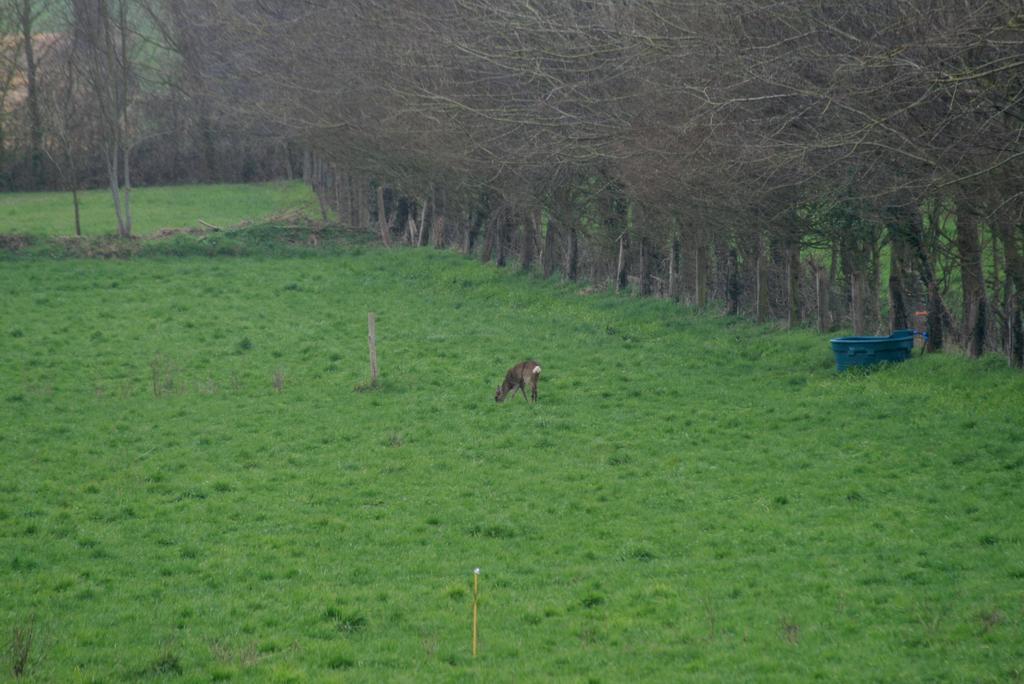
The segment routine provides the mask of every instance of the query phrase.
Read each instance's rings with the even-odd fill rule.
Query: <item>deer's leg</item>
[[[524,400],[526,400],[529,404],[529,400],[526,393],[525,388],[525,383],[521,382],[518,387],[518,388],[522,393]]]
[[[536,402],[538,393],[538,386],[537,377],[533,377],[531,384],[531,394],[532,402]]]

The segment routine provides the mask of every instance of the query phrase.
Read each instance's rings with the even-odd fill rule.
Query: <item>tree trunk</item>
[[[406,244],[411,246],[415,246],[417,242],[418,229],[415,217],[415,200],[410,201],[406,217],[406,228],[404,236]]]
[[[957,216],[956,243],[958,251],[964,300],[963,326],[966,351],[970,357],[975,358],[981,355],[984,350],[987,322],[987,304],[979,234],[976,217],[971,207],[967,206],[965,202],[959,202],[957,206]]]
[[[340,181],[341,177],[338,171],[337,165],[332,163],[329,166],[331,182],[331,206],[334,211],[336,217],[340,219],[343,201],[342,194],[342,184]]]
[[[203,110],[199,117],[199,125],[204,164],[204,175],[208,182],[213,182],[220,177],[220,172],[216,150],[216,140],[210,114],[207,110],[208,106],[205,101],[200,105]]]
[[[859,336],[866,335],[867,331],[866,310],[865,296],[867,288],[865,274],[862,268],[856,267],[851,274],[851,316],[854,335]]]
[[[344,197],[346,187],[343,182],[344,176],[339,170],[337,164],[331,164],[330,168],[331,170],[333,197],[333,206],[337,222],[341,224],[343,213],[343,207],[345,202]]]
[[[321,157],[315,156],[313,164],[313,188],[318,200],[322,220],[325,224],[328,220],[328,193],[326,181],[325,163]]]
[[[10,189],[10,180],[8,171],[7,156],[6,150],[7,146],[6,141],[6,136],[4,124],[4,117],[0,116],[0,192]]]
[[[538,210],[530,210],[528,216],[524,217],[523,236],[523,243],[521,253],[521,267],[524,272],[528,272],[532,269],[535,252],[535,242],[537,233],[539,229]]]
[[[463,244],[463,254],[467,256],[471,254],[475,246],[476,241],[485,218],[483,209],[477,208],[472,214],[466,225]]]
[[[434,213],[431,230],[431,234],[433,245],[435,249],[442,249],[445,245],[446,237],[445,230],[446,198],[443,187],[439,193],[435,188],[434,194],[433,213]]]
[[[415,245],[421,247],[426,245],[428,236],[427,229],[427,222],[428,202],[427,198],[420,201],[420,216],[417,229],[416,241]]]
[[[80,203],[78,191],[78,185],[76,181],[71,188],[73,202],[75,222],[75,232],[76,236],[81,237],[82,235],[81,229],[80,208]]]
[[[345,203],[343,216],[345,216],[351,228],[357,228],[359,222],[357,205],[356,188],[353,175],[350,171],[346,170],[342,181],[345,187]]]
[[[579,254],[578,245],[578,235],[575,227],[570,227],[567,232],[566,269],[566,277],[571,281],[576,281],[578,278]]]
[[[1011,300],[1010,305],[1010,309],[1007,317],[1008,333],[1007,353],[1009,366],[1013,368],[1024,368],[1024,320],[1022,316],[1021,308],[1018,301]]]
[[[385,200],[385,189],[383,185],[378,184],[377,189],[377,202],[378,230],[382,242],[386,247],[390,247],[390,238],[389,234],[390,230],[386,213]]]
[[[840,245],[833,242],[830,252],[830,257],[827,276],[828,290],[826,294],[828,303],[829,317],[829,330],[835,329],[837,321],[841,320],[845,318],[845,297],[839,302],[837,302],[833,289],[838,280],[840,270],[843,266],[843,255],[844,251]]]
[[[463,224],[463,228],[461,238],[460,251],[464,256],[468,256],[472,252],[474,221],[472,213]]]
[[[695,252],[695,306],[701,309],[706,307],[708,299],[708,275],[709,271],[708,254],[709,253],[708,246],[705,242],[703,236],[699,236],[697,246]]]
[[[757,323],[762,324],[766,322],[769,314],[767,262],[768,256],[763,244],[760,236],[758,240],[756,261],[755,265],[756,275],[756,293],[755,314]]]
[[[18,10],[25,59],[26,103],[29,115],[30,165],[33,185],[33,189],[40,190],[46,186],[46,180],[43,163],[43,127],[37,82],[37,66],[34,42],[32,0],[21,0]]]
[[[890,226],[890,271],[888,283],[889,317],[889,326],[890,332],[901,329],[906,329],[910,327],[910,318],[905,296],[906,248],[903,226]]]
[[[739,315],[740,296],[741,288],[740,281],[738,252],[736,247],[729,247],[726,258],[727,262],[726,290],[727,314],[734,316]]]
[[[888,287],[889,311],[889,326],[890,332],[895,330],[906,329],[909,327],[909,317],[899,278],[895,273],[890,272]]]
[[[907,245],[918,262],[918,269],[922,283],[928,292],[926,331],[928,338],[926,343],[925,350],[930,353],[939,351],[943,348],[944,340],[943,332],[947,318],[946,309],[941,297],[930,258],[925,243],[922,219],[920,213],[913,209],[905,225]]]
[[[132,188],[131,184],[130,149],[130,145],[125,144],[123,151],[123,174],[124,178],[123,193],[122,197],[123,201],[125,221],[124,233],[123,237],[130,237],[132,234],[133,224],[131,202],[131,192]]]
[[[787,308],[788,316],[787,324],[790,329],[797,327],[801,321],[800,282],[800,247],[799,242],[793,241],[786,247],[787,267],[787,298],[788,304]]]
[[[543,251],[541,257],[543,277],[546,279],[552,277],[555,267],[556,261],[557,239],[557,222],[552,215],[549,217],[544,236]]]
[[[651,243],[646,234],[652,229],[652,224],[648,210],[643,203],[636,202],[632,204],[633,224],[633,231],[639,236],[637,274],[639,296],[644,297],[651,296],[653,289],[652,258],[653,259]]]
[[[117,233],[119,237],[126,237],[125,223],[122,211],[120,182],[119,173],[119,155],[116,141],[109,146],[107,157],[107,168],[109,185],[112,195],[118,228]]]
[[[678,236],[673,236],[670,244],[669,267],[669,277],[668,292],[669,298],[678,302],[680,297],[679,286],[680,277],[679,272],[681,245]]]
[[[944,328],[943,323],[943,313],[944,307],[936,282],[933,278],[928,285],[928,302],[927,325],[926,330],[928,337],[925,350],[930,353],[940,351],[943,347],[944,342],[943,335]]]
[[[828,276],[828,271],[820,264],[812,261],[815,280],[817,311],[817,330],[821,335],[828,331],[830,327],[830,309],[829,305],[830,283]]]
[[[356,178],[356,190],[357,206],[359,218],[359,226],[372,231],[371,214],[371,201],[370,182],[368,177],[361,176]]]
[[[491,259],[495,248],[497,225],[500,217],[495,215],[491,215],[486,218],[484,225],[485,235],[483,248],[481,251],[480,259],[482,263],[488,263]]]
[[[350,171],[346,170],[344,174],[343,181],[345,188],[345,204],[343,216],[347,218],[350,228],[357,228],[359,223],[357,205],[356,188],[353,175]]]
[[[1000,226],[999,235],[1003,245],[1005,257],[1007,281],[1006,285],[1007,315],[1007,353],[1010,366],[1016,368],[1024,368],[1024,327],[1022,327],[1022,310],[1024,310],[1024,259],[1019,248],[1013,224],[1007,221]]]
[[[496,239],[496,245],[497,251],[495,263],[500,267],[505,267],[507,262],[507,243],[510,238],[511,216],[511,210],[507,207],[503,207],[499,212],[497,224]]]
[[[357,204],[358,224],[360,228],[372,230],[371,217],[371,203],[370,184],[369,179],[365,176],[357,176],[355,188]]]
[[[608,175],[607,170],[602,170],[599,178],[603,184],[596,198],[597,216],[600,222],[602,235],[608,238],[614,236],[618,244],[618,254],[615,266],[615,290],[618,294],[628,287],[627,243],[627,234],[630,229],[630,207],[622,186]]]
[[[286,178],[289,182],[294,180],[294,171],[289,147],[287,143],[281,143],[280,147],[282,155],[282,165],[285,171]]]
[[[430,227],[430,235],[435,250],[444,249],[444,216],[438,214],[434,216],[434,223]]]
[[[87,82],[96,105],[96,118],[102,134],[107,174],[116,216],[119,237],[131,237],[130,187],[130,160],[129,89],[131,82],[131,65],[128,58],[129,31],[125,1],[119,2],[117,21],[112,17],[109,4],[104,0],[87,3],[72,3],[71,7],[81,50],[75,63]],[[121,182],[121,163],[124,162],[125,194],[123,198]]]
[[[120,104],[120,115],[122,135],[120,139],[123,158],[123,169],[124,187],[123,198],[125,222],[125,237],[131,237],[133,226],[131,204],[131,168],[130,161],[132,146],[131,136],[132,128],[129,118],[129,92],[131,80],[131,65],[129,55],[129,43],[130,29],[127,16],[127,7],[126,0],[121,0],[118,7],[118,19],[120,39],[120,89],[121,93]]]
[[[625,233],[621,233],[618,239],[618,252],[615,283],[616,281],[616,293],[620,293],[628,287],[628,280],[626,258],[626,247],[625,243],[626,239]]]
[[[991,238],[991,244],[990,251],[992,259],[991,280],[991,292],[987,296],[990,303],[990,310],[994,315],[990,317],[991,322],[1000,328],[1000,335],[998,340],[992,340],[994,331],[990,330],[987,336],[990,341],[990,347],[994,343],[1001,343],[1000,348],[1005,350],[1009,344],[1005,332],[1009,329],[1004,325],[999,325],[996,319],[1000,315],[1005,315],[1007,311],[1005,304],[1000,311],[999,306],[1001,289],[1005,294],[1006,290],[1001,275],[1006,273],[1005,262],[1000,259],[1000,241],[998,235],[999,228],[995,224],[990,224]],[[1006,323],[1005,316],[1002,322]],[[1003,298],[1004,305],[1007,300]]]
[[[646,237],[641,237],[640,242],[639,284],[640,292],[640,296],[650,296],[652,293],[652,282],[651,263],[652,257],[650,243]]]
[[[865,275],[865,281],[866,290],[864,303],[865,309],[866,329],[877,332],[881,321],[880,307],[881,297],[881,248],[880,241],[873,237],[867,248],[867,253],[870,258]]]

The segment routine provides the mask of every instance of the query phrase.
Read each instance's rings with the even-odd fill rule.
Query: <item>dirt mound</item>
[[[34,237],[29,235],[15,234],[0,234],[0,250],[14,252],[29,246],[35,242]]]
[[[218,228],[196,227],[166,227],[158,230],[146,236],[146,239],[156,240],[169,238],[178,235],[183,235],[202,236],[219,230]]]

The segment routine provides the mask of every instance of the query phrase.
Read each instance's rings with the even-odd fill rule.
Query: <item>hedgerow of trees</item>
[[[188,4],[161,0],[0,0],[0,190],[74,189],[109,185],[113,175],[122,196],[121,209],[125,210],[124,189],[134,184],[261,180],[288,176],[301,160],[301,151],[273,131],[244,129],[217,103],[202,81],[194,55],[199,46],[187,42],[192,33],[183,30]]]
[[[839,3],[730,0],[188,0],[145,3],[144,23],[170,58],[160,60],[163,89],[143,88],[140,75],[152,60],[124,58],[138,66],[126,80],[128,119],[121,136],[139,151],[161,146],[158,122],[172,110],[187,112],[189,151],[179,162],[211,179],[221,140],[252,140],[286,160],[305,149],[304,171],[320,198],[324,216],[379,233],[382,242],[456,247],[485,261],[600,284],[791,325],[816,324],[822,331],[848,325],[861,334],[926,324],[932,350],[952,343],[972,356],[998,349],[1016,366],[1024,364],[1024,255],[1024,8],[1018,0],[862,0]],[[68,25],[87,36],[79,6],[106,7],[117,28],[117,0],[69,0]],[[102,116],[78,110],[84,129],[111,127]],[[119,29],[112,46],[140,41],[138,31]]]

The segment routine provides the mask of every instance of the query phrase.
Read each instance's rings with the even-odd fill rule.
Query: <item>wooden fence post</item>
[[[369,343],[370,364],[371,376],[371,385],[376,387],[378,380],[378,370],[376,346],[375,313],[371,312],[368,315],[368,323],[369,333],[368,337]]]

